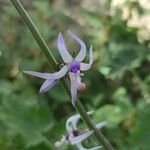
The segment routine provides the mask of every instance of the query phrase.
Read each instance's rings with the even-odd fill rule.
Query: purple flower
[[[61,33],[59,33],[58,38],[58,49],[61,56],[63,60],[66,64],[57,72],[53,73],[43,73],[32,71],[24,71],[24,73],[29,74],[34,76],[39,77],[46,80],[42,85],[40,89],[40,93],[44,93],[45,92],[55,85],[58,79],[62,78],[68,71],[71,84],[71,94],[72,102],[73,106],[74,106],[77,99],[77,90],[83,91],[85,88],[85,84],[81,82],[81,75],[82,75],[80,71],[84,71],[89,70],[93,62],[93,54],[92,45],[91,45],[89,53],[90,62],[87,64],[82,62],[84,59],[86,55],[86,46],[82,40],[72,33],[73,32],[68,31],[68,32],[71,36],[74,39],[79,43],[81,48],[79,52],[75,58],[72,58],[72,57],[67,50],[65,45],[63,37]]]
[[[67,135],[63,135],[61,139],[62,140],[57,141],[55,144],[55,145],[58,149],[60,147],[65,143],[69,143],[73,145],[76,145],[79,150],[97,150],[101,148],[103,146],[96,146],[92,148],[88,149],[84,148],[81,142],[85,140],[93,134],[93,131],[88,131],[90,130],[86,129],[85,130],[81,132],[77,127],[77,123],[80,118],[81,118],[79,114],[75,114],[77,115],[74,115],[68,118],[66,122],[66,129],[68,133]],[[104,121],[105,122],[101,122],[97,124],[96,123],[96,127],[99,129],[105,126],[106,122]],[[90,115],[94,112],[92,111],[88,112],[86,112]]]

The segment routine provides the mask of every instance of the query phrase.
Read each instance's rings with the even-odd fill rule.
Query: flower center
[[[79,135],[79,131],[78,130],[74,130],[73,133],[73,134],[75,137]]]
[[[68,67],[69,71],[75,74],[77,74],[80,70],[80,63],[74,60],[72,61],[68,64]]]

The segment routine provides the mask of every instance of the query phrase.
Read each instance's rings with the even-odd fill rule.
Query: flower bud
[[[78,86],[78,90],[82,92],[85,91],[86,87],[86,84],[84,83],[80,83]]]

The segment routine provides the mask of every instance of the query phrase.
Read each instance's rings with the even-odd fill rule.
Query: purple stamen
[[[80,63],[74,60],[72,61],[68,64],[68,67],[69,71],[75,74],[77,74],[80,70]]]
[[[74,130],[73,133],[73,134],[75,137],[79,135],[79,131],[78,130]]]
[[[66,135],[66,139],[68,142],[69,138],[69,134]]]

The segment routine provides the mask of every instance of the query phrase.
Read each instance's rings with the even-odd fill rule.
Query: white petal
[[[50,75],[48,79],[58,79],[62,77],[67,73],[68,69],[67,65],[65,65],[64,67],[63,65],[63,69],[62,67],[58,72],[52,73]]]
[[[97,150],[102,148],[102,146],[98,146],[91,148],[87,148],[89,149],[82,147],[84,146],[80,143],[76,144],[76,145],[78,149],[79,150]]]
[[[34,76],[44,79],[54,79],[52,80],[57,79],[58,79],[64,76],[68,70],[67,65],[64,66],[64,67],[57,72],[51,73],[43,73],[32,71],[24,71],[22,72],[33,76]]]
[[[80,75],[77,75],[77,80],[78,86],[81,82],[81,78]]]
[[[42,93],[46,92],[47,91],[55,85],[58,80],[46,80],[42,85],[39,92]]]
[[[79,52],[75,58],[76,61],[80,62],[81,61],[85,58],[86,52],[86,46],[83,41],[74,34],[72,32],[68,31],[71,36],[80,44],[81,48]]]
[[[105,126],[106,125],[106,121],[102,122],[101,122],[97,124],[96,123],[96,128],[99,129]]]
[[[55,148],[56,146],[58,148],[62,146],[66,141],[66,137],[63,135],[61,139],[59,141],[55,142],[54,146],[55,144]]]
[[[77,130],[77,123],[80,118],[81,118],[79,114],[75,114],[77,115],[74,115],[68,118],[66,122],[66,129],[69,133],[73,131],[73,130]],[[92,111],[87,112],[88,115],[90,115],[94,112]]]
[[[71,91],[71,101],[73,106],[75,106],[75,105],[77,98],[77,89],[78,85],[77,80],[77,76],[75,74],[71,73],[69,73],[70,80],[71,84],[71,89],[70,87]]]
[[[84,63],[80,63],[81,70],[84,71],[90,69],[90,68],[92,64],[94,59],[93,54],[93,49],[91,45],[89,55],[90,60],[89,64]]]
[[[61,33],[59,33],[58,38],[58,46],[59,54],[60,52],[62,59],[65,61],[63,62],[70,63],[68,62],[72,61],[73,58],[72,57],[67,50],[65,45],[63,37]]]
[[[94,132],[93,131],[89,131],[87,132],[86,132],[78,136],[74,137],[70,139],[71,144],[76,144],[80,142],[81,142],[86,139],[90,136],[92,136],[90,135]]]
[[[50,73],[44,73],[33,71],[24,71],[22,72],[33,76],[34,76],[44,79],[48,79],[50,75]]]

